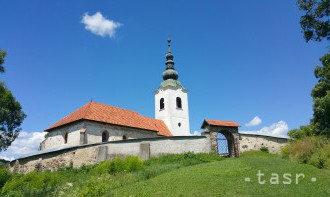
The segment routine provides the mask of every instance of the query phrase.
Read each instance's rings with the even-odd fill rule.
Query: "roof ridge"
[[[109,105],[97,102],[93,101],[92,100],[93,103],[104,106],[109,107],[117,108],[117,109],[121,110],[125,110],[133,113],[138,114],[142,116],[144,116],[139,113],[135,111],[124,108],[119,107],[117,106]]]
[[[210,121],[219,121],[230,122],[234,122],[236,121],[230,120],[221,120],[209,119],[205,119],[203,120]]]

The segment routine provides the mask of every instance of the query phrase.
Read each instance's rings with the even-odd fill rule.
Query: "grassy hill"
[[[118,196],[210,196],[313,196],[330,196],[330,171],[326,170],[320,170],[312,166],[294,163],[269,154],[261,153],[250,153],[238,159],[233,158],[229,158],[222,161],[214,162],[192,166],[184,168],[160,175],[152,179],[121,187],[111,192]],[[275,173],[279,174],[280,185],[270,184],[271,173]],[[284,173],[292,173],[292,184],[283,184],[284,179],[283,178]],[[259,185],[257,175],[259,169],[266,175],[261,179],[267,181],[264,185]],[[295,175],[301,173],[305,174],[305,178],[301,178],[296,185]],[[316,182],[311,182],[311,177],[316,177]],[[246,176],[250,178],[250,182],[245,181]]]
[[[244,155],[240,158],[229,158],[223,159],[213,155],[188,153],[180,155],[174,155],[166,156],[149,160],[143,163],[136,158],[129,158],[125,160],[118,159],[112,162],[106,162],[93,166],[87,166],[80,169],[63,169],[56,172],[35,172],[25,175],[9,175],[11,176],[2,189],[2,195],[13,196],[330,196],[330,171],[318,169],[310,165],[300,164],[283,159],[275,155],[259,152],[252,152]],[[257,174],[259,170],[266,175],[261,177],[261,181],[267,181],[263,184],[259,184]],[[305,177],[298,177],[298,184],[296,184],[296,174],[303,174]],[[278,180],[279,184],[271,184],[271,180],[274,183]],[[280,176],[278,178],[272,173],[275,173]],[[317,178],[313,183],[312,178]],[[291,179],[291,184],[283,184],[290,182]],[[251,178],[248,182],[246,178]]]

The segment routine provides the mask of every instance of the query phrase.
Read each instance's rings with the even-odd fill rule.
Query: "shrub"
[[[59,173],[45,172],[31,172],[25,175],[19,175],[14,177],[8,181],[6,183],[2,189],[2,194],[4,194],[10,196],[45,196],[46,194],[50,194],[56,187],[57,186],[62,183],[62,177],[57,174]]]
[[[295,141],[290,142],[287,146],[282,149],[282,157],[291,159],[297,161],[301,163],[305,163],[313,165],[319,168],[330,168],[330,146],[329,139],[325,137],[317,137],[313,136],[315,137],[306,137],[302,139]]]
[[[329,163],[330,157],[330,145],[326,145],[316,150],[314,154],[313,154],[308,162],[308,163],[317,167],[321,169],[324,168],[328,168],[330,167],[328,161]]]
[[[143,164],[141,160],[137,157],[130,156],[123,159],[119,158],[121,157],[117,157],[112,161],[111,162],[109,168],[110,169],[110,173],[114,174],[122,172],[131,172],[143,169]]]
[[[325,167],[326,169],[330,169],[330,158],[327,158],[326,162],[325,160]]]
[[[128,157],[128,159],[127,157],[125,161],[127,164],[127,168],[128,172],[131,172],[143,169],[144,168],[143,163],[139,158],[140,157]]]
[[[1,168],[0,169],[0,189],[4,186],[7,181],[11,178],[11,174],[9,172],[7,167],[3,167]]]
[[[269,151],[268,147],[263,146],[263,147],[260,148],[260,151],[267,153],[269,153]]]
[[[100,175],[101,174],[110,173],[110,170],[111,162],[107,160],[108,161],[105,161],[101,162],[96,165],[95,166],[91,171],[92,174],[96,174]]]
[[[289,158],[290,152],[289,146],[287,145],[281,148],[281,154],[282,158]]]
[[[307,163],[310,159],[312,155],[315,150],[315,145],[312,140],[312,138],[304,138],[304,139],[296,141],[297,142],[292,142],[289,146],[290,158],[297,161],[301,163]]]

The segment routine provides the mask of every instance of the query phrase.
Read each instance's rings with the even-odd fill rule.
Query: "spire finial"
[[[171,41],[170,34],[169,33],[167,41],[168,43],[168,48],[170,51]]]

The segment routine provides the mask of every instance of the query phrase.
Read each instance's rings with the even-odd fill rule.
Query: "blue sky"
[[[192,132],[200,131],[200,126],[204,118],[236,121],[242,125],[241,131],[268,131],[282,127],[280,132],[307,124],[312,115],[312,101],[310,93],[316,82],[313,72],[314,67],[319,64],[319,58],[328,51],[324,43],[306,43],[303,38],[299,24],[301,14],[294,1],[177,1],[120,1],[102,0],[70,1],[0,0],[0,16],[1,20],[0,35],[0,47],[8,52],[5,64],[6,73],[0,77],[12,91],[28,116],[21,127],[26,133],[41,132],[46,128],[91,100],[133,110],[150,117],[154,117],[154,92],[162,81],[161,74],[165,67],[166,39],[170,32],[172,39],[172,49],[181,83],[189,90],[190,119]],[[82,23],[83,15],[93,17],[98,11],[105,20],[112,22],[109,27],[92,27],[94,33]],[[257,116],[258,120],[248,127],[244,125]]]

